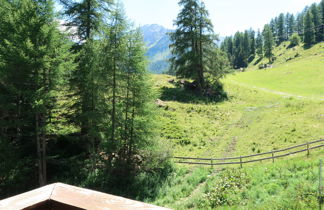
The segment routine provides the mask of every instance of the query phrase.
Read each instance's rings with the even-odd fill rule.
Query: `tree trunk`
[[[113,61],[113,85],[112,89],[113,93],[112,102],[112,131],[111,138],[113,142],[115,139],[116,120],[116,69],[117,71],[116,63],[116,59],[114,56]],[[117,49],[117,37],[116,33],[114,36],[115,40],[115,44],[114,48]]]
[[[199,28],[199,81],[201,90],[204,90],[205,86],[204,74],[203,59],[203,35],[202,26],[203,28],[202,23],[200,19]]]
[[[36,112],[35,117],[35,125],[36,133],[35,131],[36,137],[37,148],[38,166],[38,171],[39,185],[44,187],[45,183],[44,171],[46,171],[46,169],[44,169],[44,165],[45,161],[43,160],[44,158],[44,152],[43,150],[44,148],[42,139],[40,138],[39,129],[39,124],[40,120],[39,118],[39,114],[40,113]]]

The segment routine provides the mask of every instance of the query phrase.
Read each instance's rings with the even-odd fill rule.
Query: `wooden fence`
[[[303,152],[307,152],[307,156],[309,156],[311,150],[319,148],[324,147],[324,139],[314,141],[294,146],[283,149],[278,150],[274,150],[270,152],[266,152],[257,154],[236,157],[220,158],[203,158],[181,157],[172,157],[177,160],[177,163],[185,164],[202,165],[216,166],[217,165],[227,165],[238,164],[242,167],[243,164],[262,161],[265,160],[271,160],[274,162],[275,159]],[[254,159],[259,156],[261,158]]]

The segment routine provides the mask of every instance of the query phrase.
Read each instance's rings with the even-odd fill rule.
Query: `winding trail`
[[[324,101],[324,98],[320,97],[311,97],[299,95],[283,92],[260,87],[248,85],[244,83],[241,83],[236,81],[230,80],[232,81],[228,81],[228,82],[242,87],[255,89],[258,90],[265,92],[270,93],[277,95],[279,95],[288,98],[288,97],[292,97],[298,99],[305,100],[320,101]]]

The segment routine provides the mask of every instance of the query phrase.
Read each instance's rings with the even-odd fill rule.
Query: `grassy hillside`
[[[153,200],[146,200],[149,202],[175,209],[262,209],[314,209],[318,208],[318,189],[319,179],[318,172],[319,158],[324,157],[323,152],[314,152],[307,160],[304,156],[295,158],[291,160],[283,160],[273,163],[265,163],[252,166],[245,166],[241,169],[237,167],[224,170],[218,170],[205,167],[197,167],[191,168],[183,167],[179,167],[175,173],[167,179],[166,183],[160,189],[158,197]]]
[[[164,75],[155,77],[163,87],[161,99],[167,103],[168,109],[162,111],[162,116],[161,120],[162,128],[162,138],[173,146],[175,155],[199,157],[219,157],[235,155],[244,155],[267,151],[313,140],[318,139],[324,136],[324,101],[314,101],[297,99],[274,94],[251,88],[243,87],[234,83],[225,82],[225,90],[227,91],[229,99],[223,102],[201,101],[194,96],[188,95],[184,96],[180,89],[171,86],[167,81],[169,77]],[[190,96],[193,100],[187,100]]]
[[[279,92],[283,95],[304,97],[306,98],[324,100],[324,90],[323,86],[324,76],[324,43],[321,43],[305,51],[301,46],[293,48],[286,49],[284,44],[280,46],[274,51],[277,56],[277,58],[271,69],[261,70],[256,71],[257,65],[249,67],[248,72],[233,75],[228,77],[227,81],[249,86],[275,92]]]
[[[225,90],[228,96],[227,100],[219,101],[204,99],[187,92],[169,82],[173,77],[165,75],[154,75],[155,86],[166,106],[160,108],[162,115],[160,119],[162,129],[161,138],[173,148],[173,155],[178,156],[205,157],[224,157],[246,155],[269,151],[323,138],[324,134],[324,77],[324,43],[305,50],[301,48],[295,49],[300,54],[294,59],[281,59],[285,57],[289,57],[293,50],[276,49],[277,58],[273,68],[265,70],[256,70],[257,66],[252,66],[244,73],[238,73],[230,75],[223,80]],[[324,158],[323,149],[312,153],[311,157],[307,159],[302,155],[293,156],[272,164],[271,162],[259,163],[239,169],[237,167],[220,172],[208,169],[183,166],[167,182],[162,188],[157,199],[150,201],[157,204],[179,209],[206,209],[219,206],[241,206],[260,209],[305,208],[315,208],[317,204],[316,185],[318,178],[317,167],[319,158]],[[228,182],[233,189],[229,191],[222,191],[223,184]],[[211,203],[205,202],[217,199],[223,196],[224,200]],[[240,179],[244,183],[235,183]]]

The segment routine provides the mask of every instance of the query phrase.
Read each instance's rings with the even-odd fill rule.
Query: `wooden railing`
[[[271,160],[274,162],[275,159],[303,152],[307,152],[307,156],[309,156],[311,150],[319,148],[324,147],[324,139],[314,141],[294,146],[283,149],[275,150],[268,152],[261,153],[250,155],[236,157],[220,158],[204,158],[182,157],[172,157],[177,160],[176,163],[186,164],[201,165],[207,165],[211,166],[222,165],[226,165],[239,164],[242,168],[243,164],[257,162],[267,160]],[[256,157],[260,157],[262,158],[253,159]]]

